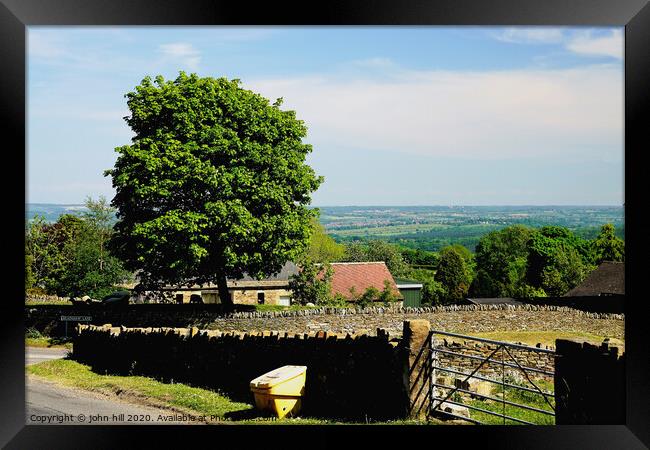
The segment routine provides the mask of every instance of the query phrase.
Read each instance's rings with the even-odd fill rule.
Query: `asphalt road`
[[[26,347],[26,365],[29,365],[49,360],[55,359],[59,359],[63,358],[68,354],[68,349],[54,348]]]
[[[75,425],[86,424],[94,425],[117,424],[131,424],[135,425],[150,424],[187,424],[196,422],[183,417],[181,413],[142,406],[116,400],[102,395],[76,389],[61,386],[57,384],[28,376],[26,380],[26,424],[71,424]],[[26,365],[34,364],[43,361],[62,358],[67,355],[67,350],[63,349],[35,348],[28,347],[26,351]]]

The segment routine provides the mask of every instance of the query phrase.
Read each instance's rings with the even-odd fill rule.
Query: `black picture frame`
[[[253,442],[271,444],[276,440],[290,446],[340,446],[360,439],[364,446],[411,445],[440,446],[444,440],[454,447],[474,445],[490,448],[636,449],[650,446],[650,408],[648,332],[643,307],[647,301],[642,291],[641,256],[646,248],[642,212],[643,172],[642,155],[649,144],[645,141],[650,100],[648,84],[650,77],[650,7],[647,0],[453,0],[399,2],[391,0],[357,1],[330,0],[316,4],[295,1],[253,4],[221,1],[141,0],[86,1],[82,0],[0,0],[0,113],[5,155],[15,158],[15,164],[7,164],[3,179],[10,218],[5,218],[5,229],[12,237],[24,232],[25,197],[16,193],[26,174],[18,169],[27,163],[18,149],[26,148],[26,27],[40,25],[496,25],[625,26],[625,185],[626,267],[626,383],[627,418],[626,425],[529,427],[403,426],[345,427],[327,426],[290,428],[286,427],[213,426],[207,427],[149,426],[134,427],[114,426],[25,426],[25,394],[23,305],[17,300],[24,295],[24,248],[21,240],[10,237],[5,241],[13,244],[8,260],[12,272],[6,274],[7,286],[3,303],[4,320],[0,328],[1,355],[0,366],[2,417],[0,423],[0,444],[9,448],[88,448],[129,447],[176,442],[193,446],[236,445],[225,440],[236,437],[244,447]]]

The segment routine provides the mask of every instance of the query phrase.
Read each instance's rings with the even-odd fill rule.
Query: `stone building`
[[[291,295],[289,288],[290,277],[298,271],[297,266],[291,262],[287,262],[278,273],[261,280],[257,280],[247,275],[239,279],[227,279],[228,291],[234,304],[251,304],[290,305]],[[162,288],[178,303],[190,303],[194,301],[207,304],[221,303],[216,285],[211,284],[201,286],[181,287],[170,287]]]

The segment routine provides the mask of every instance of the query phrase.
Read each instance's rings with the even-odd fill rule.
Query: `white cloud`
[[[163,55],[164,59],[168,62],[172,62],[184,65],[191,70],[196,70],[201,60],[201,52],[188,43],[172,43],[168,44],[163,44],[159,46],[159,50]]]
[[[515,43],[537,43],[544,44],[561,43],[564,39],[564,35],[563,30],[559,28],[541,27],[534,27],[532,28],[508,28],[501,32],[492,35],[497,39],[504,42]]]
[[[610,34],[606,36],[594,36],[591,31],[580,32],[567,43],[567,49],[578,54],[589,56],[607,56],[622,59],[624,50],[623,34],[621,30],[612,30]]]
[[[308,140],[326,152],[328,147],[373,149],[443,157],[478,158],[494,159],[516,157],[552,157],[572,159],[599,158],[620,146],[622,154],[623,100],[622,70],[606,66],[595,66],[580,69],[477,72],[430,71],[406,72],[389,80],[328,78],[322,77],[255,80],[245,81],[244,85],[271,99],[284,97],[283,108],[296,110],[298,118],[304,119],[309,128]]]
[[[490,34],[494,38],[503,42],[521,44],[561,44],[567,51],[583,56],[608,56],[622,60],[624,47],[622,30],[618,29],[611,30],[607,35],[597,34],[593,29],[578,31],[571,31],[560,28],[541,27],[523,28],[507,28],[500,32]]]

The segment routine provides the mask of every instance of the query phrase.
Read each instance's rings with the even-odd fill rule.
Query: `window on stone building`
[[[258,292],[257,296],[258,304],[264,304],[265,302],[265,294],[262,292]]]

